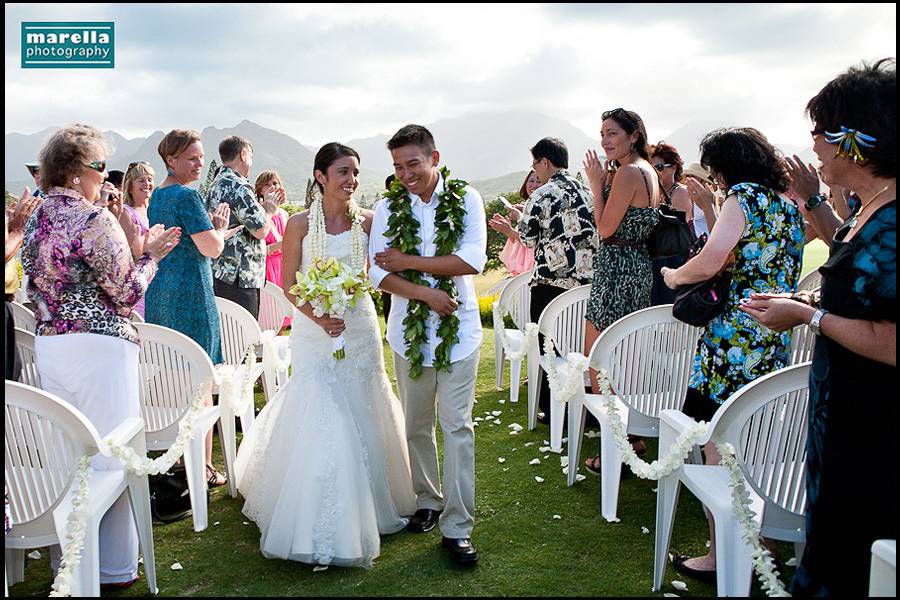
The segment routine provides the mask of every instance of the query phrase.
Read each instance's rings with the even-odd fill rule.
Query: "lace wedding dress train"
[[[238,489],[245,498],[243,513],[258,524],[261,532],[260,545],[262,555],[314,564],[371,567],[380,550],[380,535],[402,531],[415,508],[402,410],[385,373],[381,336],[374,306],[369,296],[345,315],[345,360],[333,359],[331,338],[307,316],[295,311],[291,335],[292,369],[290,380],[263,409],[240,446],[235,465]],[[327,236],[328,254],[350,264],[350,232]],[[309,268],[308,235],[303,241],[303,272]]]

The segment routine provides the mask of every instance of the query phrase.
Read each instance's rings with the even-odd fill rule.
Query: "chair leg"
[[[233,499],[237,494],[237,488],[234,471],[234,459],[236,455],[236,434],[235,417],[229,410],[225,410],[222,414],[217,422],[221,446],[225,463],[226,475],[228,482],[229,494]],[[242,418],[242,427],[246,424]]]
[[[522,359],[510,360],[510,403],[517,403],[518,401],[521,381],[520,380],[522,361]]]
[[[742,527],[736,519],[730,514],[724,521],[724,526],[731,530],[728,542],[732,544],[732,550],[726,554],[727,568],[725,582],[727,595],[735,597],[745,597],[749,595],[751,588],[753,572],[752,561],[753,552],[751,547],[744,537]],[[716,527],[717,539],[720,523],[716,521]],[[718,569],[719,554],[717,550],[717,573]]]
[[[537,425],[537,411],[541,386],[544,375],[542,368],[539,363],[532,369],[529,365],[528,392],[528,426],[529,430],[534,430]]]
[[[92,515],[87,522],[87,528],[80,560],[73,574],[72,596],[100,597],[100,563],[99,530],[101,515]],[[65,538],[65,532],[58,532],[61,540]]]
[[[613,523],[616,518],[618,493],[621,476],[622,457],[613,437],[608,419],[605,415],[599,419],[601,430],[601,515],[608,521]]]
[[[504,350],[499,338],[499,332],[494,332],[495,352],[495,386],[498,391],[502,390],[504,365]]]
[[[24,581],[24,563],[25,551],[21,549],[11,549],[7,548],[5,552],[5,569],[8,585],[14,585]]]
[[[580,460],[586,416],[586,410],[583,405],[582,398],[582,394],[577,392],[569,404],[568,423],[568,455],[569,459],[568,468],[568,486],[573,486],[576,481],[576,477],[580,464]]]
[[[561,452],[563,427],[566,411],[566,403],[558,400],[556,393],[551,391],[550,412],[550,424],[551,434],[550,441],[551,451],[556,452]]]
[[[208,525],[207,486],[205,472],[205,431],[195,433],[194,437],[187,442],[184,455],[185,466],[193,518],[194,531],[199,532],[205,530]]]
[[[680,488],[680,479],[676,476],[670,475],[659,480],[657,487],[657,502],[655,536],[653,591],[660,591],[668,562],[668,551],[670,546],[674,520]]]
[[[138,534],[141,552],[144,559],[144,568],[150,593],[154,595],[159,594],[156,580],[155,555],[152,527],[152,520],[148,479],[147,476],[128,475],[128,495]]]

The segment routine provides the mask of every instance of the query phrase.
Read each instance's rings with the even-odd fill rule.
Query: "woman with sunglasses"
[[[686,221],[691,225],[693,218],[693,206],[687,186],[683,184],[683,168],[684,164],[678,152],[674,147],[662,141],[651,147],[650,162],[658,174],[663,194],[663,201],[676,210],[684,213]],[[677,268],[686,263],[687,255],[652,259],[652,273],[653,279],[651,291],[651,306],[674,303],[674,292],[666,286],[660,273],[662,267]]]
[[[583,167],[594,196],[595,219],[600,240],[600,246],[594,260],[593,282],[586,315],[585,354],[589,355],[592,346],[603,330],[617,320],[633,312],[649,307],[652,278],[650,257],[645,242],[660,220],[656,208],[660,194],[659,179],[649,161],[650,155],[646,129],[642,120],[636,113],[619,108],[602,114],[601,143],[607,162],[603,166],[596,151],[588,150]],[[594,474],[600,474],[600,455],[586,460],[586,468]],[[642,455],[647,451],[643,441],[637,437],[630,439],[637,454]],[[596,371],[591,370],[592,392],[598,393]]]
[[[40,152],[40,170],[46,196],[26,226],[22,261],[29,280],[27,290],[37,318],[36,362],[43,389],[70,403],[89,419],[103,439],[126,418],[141,417],[139,398],[138,334],[130,319],[132,310],[157,272],[157,264],[179,243],[180,231],[174,228],[144,237],[142,255],[134,262],[128,242],[113,213],[97,205],[106,175],[107,144],[99,130],[81,124],[57,130]],[[100,523],[100,583],[107,586],[127,586],[137,578],[138,540],[127,496],[122,494]],[[98,471],[123,468],[117,459],[94,456],[91,466]],[[59,546],[50,552],[53,566],[58,567]]]

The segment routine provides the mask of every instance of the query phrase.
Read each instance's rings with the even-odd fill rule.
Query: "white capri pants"
[[[119,338],[91,333],[74,333],[49,336],[37,336],[35,341],[36,361],[42,388],[68,402],[81,411],[96,428],[102,440],[127,418],[140,417],[138,344]],[[112,506],[101,521],[99,532],[100,556],[100,584],[130,582],[138,576],[138,537],[127,495],[123,494]],[[95,470],[123,469],[122,464],[116,459],[95,455],[90,463]],[[56,573],[61,552],[58,545],[51,548],[51,565]]]

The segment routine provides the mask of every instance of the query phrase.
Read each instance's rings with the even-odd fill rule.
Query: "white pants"
[[[37,367],[43,389],[70,403],[84,414],[97,430],[102,440],[127,418],[140,417],[138,345],[120,338],[90,333],[76,333],[51,336],[37,336],[35,343]],[[100,556],[100,583],[121,583],[136,579],[138,570],[138,537],[126,492],[111,507],[101,521],[99,532]],[[123,469],[118,459],[95,455],[90,463],[94,470]],[[56,573],[60,556],[59,545],[51,548],[51,565]]]
[[[480,351],[480,347],[467,358],[451,364],[451,372],[438,372],[432,367],[424,367],[421,377],[415,381],[409,378],[409,363],[402,355],[394,353],[395,369],[401,402],[404,410],[411,471],[418,509],[444,510],[440,518],[440,529],[444,538],[470,538],[474,525],[474,428],[472,418],[474,394]],[[442,487],[438,461],[435,423],[436,413],[441,425],[444,442]]]

